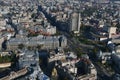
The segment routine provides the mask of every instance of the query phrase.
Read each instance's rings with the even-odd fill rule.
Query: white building
[[[116,29],[118,28],[114,27],[110,27],[108,31],[109,33],[109,38],[113,37],[111,36],[114,35],[116,34]]]
[[[6,25],[6,20],[2,18],[0,18],[0,26],[2,26],[2,27]]]
[[[56,27],[52,27],[48,26],[46,29],[47,33],[51,34],[55,34],[56,32]]]
[[[9,7],[1,7],[0,5],[0,14],[5,14],[9,13]]]

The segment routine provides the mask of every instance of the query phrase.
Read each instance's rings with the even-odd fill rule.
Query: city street
[[[69,47],[71,51],[76,52],[74,53],[79,54],[79,52],[84,53],[89,53],[89,50],[92,50],[94,47],[94,45],[90,45],[84,44],[79,41],[76,39],[74,38],[76,37],[71,37],[69,33],[62,31],[57,30],[61,33],[61,34],[66,36],[68,41],[68,47]],[[106,69],[102,67],[102,66],[97,63],[93,61],[92,61],[95,66],[97,70],[98,76],[98,80],[112,80],[110,79],[111,75],[106,71]],[[46,16],[48,15],[44,15],[48,18],[48,20],[51,22],[53,21]],[[59,25],[55,25],[56,27]],[[43,10],[42,12],[44,13]],[[51,23],[51,24],[52,24],[53,23]],[[55,24],[55,23],[54,22],[54,24]]]

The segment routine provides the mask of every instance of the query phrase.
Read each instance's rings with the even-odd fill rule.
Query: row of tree
[[[31,50],[35,48],[37,49],[41,49],[43,45],[38,45],[34,47],[30,46],[27,47],[28,50]],[[19,43],[18,48],[21,49],[25,48],[25,45],[24,44],[20,44]]]

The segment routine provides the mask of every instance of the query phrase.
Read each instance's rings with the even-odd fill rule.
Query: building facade
[[[73,12],[71,15],[70,26],[70,31],[74,31],[74,33],[79,33],[80,29],[81,21],[81,17],[80,13]]]
[[[32,37],[26,38],[28,37],[24,38],[11,38],[11,39],[7,41],[7,48],[8,50],[12,50],[17,49],[20,44],[23,44],[25,48],[26,47],[30,47],[28,46],[33,47],[38,47],[36,46],[40,45],[42,49],[55,49],[60,47],[65,48],[67,45],[67,38],[63,36],[38,36],[36,37]]]

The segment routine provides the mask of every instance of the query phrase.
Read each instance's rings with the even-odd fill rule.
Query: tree
[[[55,32],[57,33],[53,35],[57,36],[62,34],[58,31]]]
[[[80,58],[82,54],[80,52],[79,54],[78,52],[77,57]]]
[[[99,50],[96,46],[93,50],[93,53],[96,54]]]
[[[13,53],[10,55],[0,56],[0,63],[5,63],[12,62],[16,62],[17,58],[16,59],[16,55],[17,54]]]
[[[38,33],[30,33],[26,36],[29,37],[35,37],[39,35]]]
[[[38,50],[42,48],[43,45],[37,45],[37,47],[36,47]]]
[[[33,18],[35,18],[36,14],[34,13],[30,16]]]
[[[25,47],[24,44],[19,44],[18,47],[19,49],[23,49]]]
[[[30,46],[27,47],[28,50],[32,50],[32,47]]]

